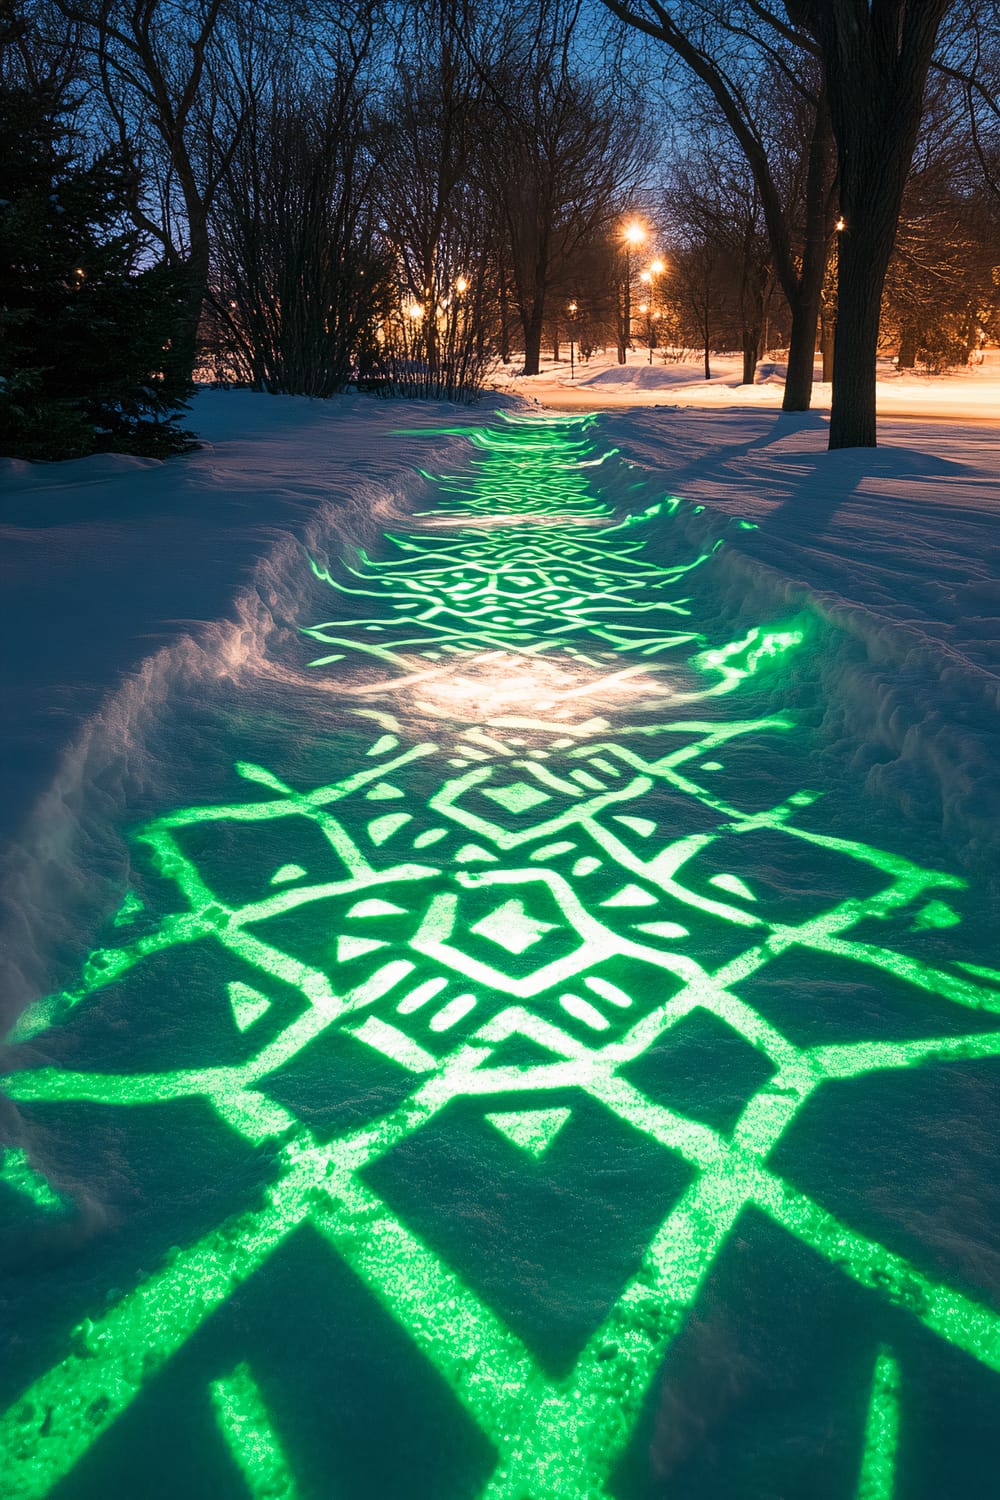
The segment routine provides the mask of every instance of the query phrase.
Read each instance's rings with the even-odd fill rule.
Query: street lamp
[[[658,319],[660,315],[655,306],[656,300],[656,278],[662,274],[666,268],[662,259],[657,258],[651,262],[648,272],[643,273],[643,280],[650,283],[652,312],[648,330],[649,356],[649,364],[652,365],[653,341],[652,321]]]
[[[575,321],[578,308],[578,303],[574,300],[568,305],[567,310],[569,317],[570,341],[571,382],[575,380],[574,369],[574,353]]]
[[[626,351],[631,341],[631,269],[630,252],[633,247],[637,247],[646,239],[646,230],[639,222],[632,221],[623,228],[622,234],[625,250],[625,277],[623,331]]]
[[[649,364],[652,365],[652,310],[649,303],[644,302],[639,305],[639,311],[646,319],[646,335],[649,352]],[[652,281],[649,273],[643,273],[641,280],[648,283]]]
[[[455,289],[458,294],[464,294],[468,289],[469,282],[465,277],[460,275],[455,282]]]

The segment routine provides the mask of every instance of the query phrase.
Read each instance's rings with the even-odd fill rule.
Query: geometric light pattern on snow
[[[261,1202],[185,1245],[90,1320],[62,1359],[34,1382],[0,1422],[7,1496],[42,1497],[77,1464],[166,1363],[299,1226],[309,1223],[388,1311],[496,1449],[483,1500],[600,1500],[656,1373],[742,1213],[752,1207],[849,1279],[991,1370],[1000,1370],[1000,1316],[844,1222],[781,1176],[771,1157],[806,1104],[829,1082],[1000,1054],[1000,1030],[974,1022],[1000,1013],[997,987],[920,959],[886,936],[963,886],[961,878],[819,828],[815,790],[796,788],[767,807],[718,781],[726,752],[791,734],[789,716],[721,717],[711,701],[770,669],[801,632],[759,628],[729,648],[710,646],[685,620],[684,573],[643,561],[640,524],[600,527],[578,423],[511,423],[498,435],[480,434],[482,461],[471,481],[447,481],[453,505],[476,515],[550,513],[552,525],[508,526],[399,540],[397,561],[364,564],[339,595],[361,597],[362,613],[312,631],[362,667],[343,682],[371,742],[327,784],[300,788],[251,761],[236,765],[244,788],[223,804],[172,809],[140,829],[135,844],[170,895],[160,916],[146,910],[88,958],[79,984],[38,1002],[20,1021],[19,1040],[73,1022],[145,971],[204,944],[232,965],[231,1020],[244,1040],[240,1056],[148,1072],[27,1066],[7,1078],[8,1097],[36,1108],[68,1101],[128,1109],[198,1097],[244,1142],[274,1148],[280,1169]],[[650,1236],[642,1261],[565,1376],[554,1377],[487,1300],[374,1189],[365,1172],[461,1100],[481,1104],[487,1123],[517,1146],[526,1172],[557,1143],[584,1098],[687,1167],[690,1182]],[[878,1040],[795,1042],[752,1004],[753,982],[775,964],[821,958],[970,1014],[971,1031]],[[631,1078],[635,1065],[695,1015],[707,1016],[764,1061],[768,1072],[726,1132],[650,1096]],[[267,1083],[320,1037],[334,1032],[399,1075],[402,1100],[324,1140]],[[252,1494],[298,1495],[295,1454],[281,1441],[249,1366],[238,1363],[205,1393]],[[858,1378],[872,1383],[857,1491],[869,1500],[891,1496],[905,1372],[888,1348]],[[843,892],[793,910],[733,874],[743,848],[758,837],[841,878]],[[192,850],[245,829],[282,846],[277,874],[244,900],[220,890]],[[486,695],[504,690],[519,660],[555,659],[556,673],[485,716],[463,688],[452,699],[431,692],[487,653]],[[624,674],[642,682],[645,717],[615,696]],[[414,702],[434,732],[412,742],[403,709]],[[512,499],[503,474],[519,464]]]

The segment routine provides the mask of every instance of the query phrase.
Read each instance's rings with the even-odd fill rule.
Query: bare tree
[[[919,361],[931,367],[967,362],[989,324],[1000,294],[1000,201],[990,192],[972,146],[970,122],[953,81],[939,73],[931,81],[928,103],[903,199],[895,248],[887,271],[882,310],[882,343],[891,338],[897,342],[899,368],[909,368]]]
[[[666,42],[710,90],[754,170],[775,255],[775,265],[786,291],[788,226],[782,218],[763,143],[746,107],[746,59],[737,41],[751,43],[797,81],[810,58],[819,74],[815,129],[810,147],[809,182],[824,175],[814,154],[827,110],[837,149],[840,202],[846,226],[839,238],[837,323],[830,447],[871,446],[876,442],[875,367],[882,290],[895,236],[901,201],[921,115],[926,80],[940,26],[952,0],[785,0],[782,14],[762,0],[742,0],[727,6],[704,0],[604,0],[620,19]],[[807,229],[803,271],[807,260],[815,274],[808,278],[818,306],[828,235],[812,216],[814,233]],[[807,189],[807,205],[819,200]]]
[[[710,129],[704,135],[698,154],[675,166],[665,199],[666,239],[696,253],[668,273],[684,285],[703,311],[699,316],[699,335],[705,343],[710,306],[715,316],[723,315],[726,344],[738,343],[743,355],[742,383],[753,384],[761,354],[774,278],[769,242],[764,228],[756,184],[744,160]],[[692,281],[699,254],[712,266],[712,296],[707,299],[700,275]]]
[[[922,113],[925,85],[940,24],[951,0],[821,0],[785,0],[792,24],[802,27],[819,47],[838,152],[841,208],[845,222],[838,253],[838,305],[830,434],[830,448],[876,445],[876,364],[882,291],[896,233],[902,199]]]
[[[104,100],[110,134],[137,156],[150,191],[137,197],[132,211],[137,225],[159,245],[167,263],[184,270],[188,288],[185,350],[176,352],[193,368],[197,333],[210,267],[209,220],[214,200],[239,139],[247,101],[222,40],[224,21],[235,0],[187,0],[182,6],[171,0],[56,0],[63,14],[79,26]]]
[[[344,389],[373,348],[377,319],[385,314],[391,267],[374,219],[375,182],[383,141],[368,121],[363,72],[373,40],[371,25],[342,34],[339,47],[329,41],[321,74],[289,52],[273,57],[269,72],[260,71],[248,99],[247,123],[215,196],[211,219],[212,263],[209,319],[214,335],[238,370],[258,389],[323,397]]]
[[[943,21],[938,50],[931,69],[954,85],[965,108],[972,158],[978,163],[983,181],[995,197],[1000,198],[1000,13],[995,0],[954,0]]]
[[[754,177],[777,276],[792,314],[792,326],[783,406],[786,411],[809,408],[820,298],[835,214],[836,192],[832,135],[826,92],[815,46],[755,0],[603,0],[612,13],[629,26],[664,43],[698,81],[743,152]]]
[[[40,98],[58,99],[67,111],[79,111],[85,89],[84,63],[79,26],[68,20],[51,0],[36,0],[33,4],[16,3],[12,0],[0,0],[0,78],[4,83],[22,87]]]
[[[505,232],[506,254],[523,332],[526,375],[537,374],[548,300],[555,288],[564,284],[576,253],[598,238],[633,185],[644,154],[645,131],[634,103],[616,96],[614,78],[599,82],[584,76],[573,60],[572,49],[577,7],[566,8],[560,0],[545,0],[529,18],[519,13],[494,42],[493,56],[480,64],[488,88],[489,108],[482,158],[488,175],[488,187]]]
[[[392,147],[384,155],[378,187],[381,218],[394,261],[397,289],[392,316],[386,321],[379,370],[382,387],[397,393],[466,399],[478,393],[485,369],[495,356],[486,336],[496,326],[498,235],[482,185],[478,162],[484,94],[480,72],[459,40],[455,0],[423,0],[398,43],[394,83],[385,103],[384,132]]]

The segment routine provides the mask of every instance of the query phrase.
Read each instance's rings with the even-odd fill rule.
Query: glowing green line
[[[765,1212],[861,1285],[875,1291],[893,1305],[910,1312],[922,1324],[991,1369],[1000,1371],[1000,1316],[950,1288],[939,1285],[910,1265],[903,1257],[847,1228],[821,1207],[790,1188],[771,1182],[759,1186],[754,1199]]]
[[[266,1405],[247,1365],[237,1366],[230,1376],[214,1382],[211,1389],[219,1430],[225,1440],[254,1500],[298,1500],[299,1492],[286,1457],[273,1430]]]
[[[270,1193],[265,1207],[227,1224],[176,1258],[108,1312],[99,1324],[84,1326],[80,1349],[40,1378],[0,1420],[0,1449],[5,1455],[5,1495],[8,1500],[40,1500],[74,1467],[100,1435],[126,1410],[145,1384],[247,1277],[254,1272],[308,1211],[309,1192],[325,1175],[326,1160],[306,1152]]]
[[[879,1351],[875,1367],[866,1427],[864,1453],[856,1500],[892,1500],[895,1487],[895,1461],[898,1442],[900,1378],[898,1363],[889,1351],[884,1348]]]
[[[139,851],[184,907],[158,919],[129,892],[111,922],[116,939],[90,954],[78,985],[36,1003],[15,1032],[27,1038],[170,950],[207,940],[223,963],[220,1016],[241,1042],[240,1062],[136,1073],[63,1068],[26,1066],[7,1078],[7,1096],[40,1111],[70,1101],[122,1108],[199,1097],[246,1143],[269,1143],[279,1175],[260,1206],[179,1252],[111,1308],[80,1325],[66,1354],[1,1420],[7,1490],[15,1499],[47,1495],[201,1325],[298,1225],[309,1220],[416,1344],[498,1452],[482,1500],[609,1500],[611,1477],[659,1367],[745,1208],[758,1209],[848,1277],[991,1369],[1000,1369],[1000,1317],[847,1226],[769,1169],[770,1156],[808,1100],[830,1080],[1000,1056],[1000,1032],[796,1046],[739,992],[779,956],[822,955],[906,986],[918,1009],[925,995],[991,1016],[1000,1010],[1000,971],[963,963],[961,975],[869,939],[871,920],[900,915],[911,931],[954,929],[961,914],[931,892],[961,890],[966,882],[858,841],[815,832],[804,816],[819,794],[805,789],[752,812],[697,777],[723,768],[715,753],[794,729],[786,715],[712,720],[709,700],[757,682],[819,627],[807,618],[756,628],[720,647],[678,622],[695,611],[686,589],[715,548],[664,567],[648,558],[643,529],[678,512],[673,496],[613,525],[589,473],[608,458],[587,437],[592,420],[502,418],[496,428],[458,429],[475,449],[467,473],[444,478],[443,525],[386,540],[387,557],[312,569],[346,615],[303,632],[367,667],[341,694],[380,695],[360,713],[378,727],[360,770],[314,789],[296,790],[265,767],[242,761],[236,770],[257,792],[221,805],[174,809],[137,833]],[[581,1094],[684,1164],[690,1182],[651,1236],[640,1266],[564,1378],[550,1380],[504,1321],[360,1177],[456,1100],[481,1101],[485,1120],[531,1163],[551,1145]],[[689,1017],[710,1017],[767,1062],[767,1074],[726,1133],[646,1095],[628,1070]],[[404,1102],[318,1148],[290,1105],[270,1099],[267,1080],[335,1026],[343,1048],[404,1080]],[[264,869],[253,897],[235,905],[211,889],[184,831],[265,827],[284,837],[283,819],[306,819],[325,844],[323,879],[295,860],[295,842]],[[211,1386],[220,1429],[253,1497],[295,1495],[293,1475],[247,1365]],[[743,869],[738,852],[758,833],[811,861],[863,868],[870,895],[815,900],[796,922]],[[898,1430],[899,1367],[884,1349],[876,1364],[859,1485],[861,1500],[891,1500]],[[465,672],[502,684],[520,674],[559,681],[478,719]],[[2,1158],[0,1180],[47,1213],[64,1205],[17,1147]],[[443,720],[440,743],[404,744],[410,708]],[[609,707],[637,689],[645,696],[634,724]],[[299,957],[291,917],[325,938]],[[454,723],[430,701],[440,686],[455,695]],[[704,718],[648,717],[705,700]],[[607,719],[576,702],[601,692]],[[553,1105],[550,1092],[569,1089],[575,1100]],[[514,1062],[516,1042],[537,1060]],[[398,694],[400,718],[382,710]]]
[[[7,1147],[3,1154],[0,1169],[0,1181],[12,1190],[32,1202],[35,1207],[46,1213],[59,1213],[64,1207],[63,1200],[52,1188],[47,1179],[32,1166],[26,1151],[18,1147]]]

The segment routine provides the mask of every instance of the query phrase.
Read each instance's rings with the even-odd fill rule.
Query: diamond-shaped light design
[[[527,913],[522,900],[515,898],[503,903],[469,929],[474,933],[489,940],[505,950],[519,955],[539,941],[546,932],[554,930],[554,924],[534,918]]]
[[[517,815],[528,811],[546,801],[550,800],[550,794],[523,781],[519,781],[505,787],[493,788],[484,788],[483,794],[512,814]]]

